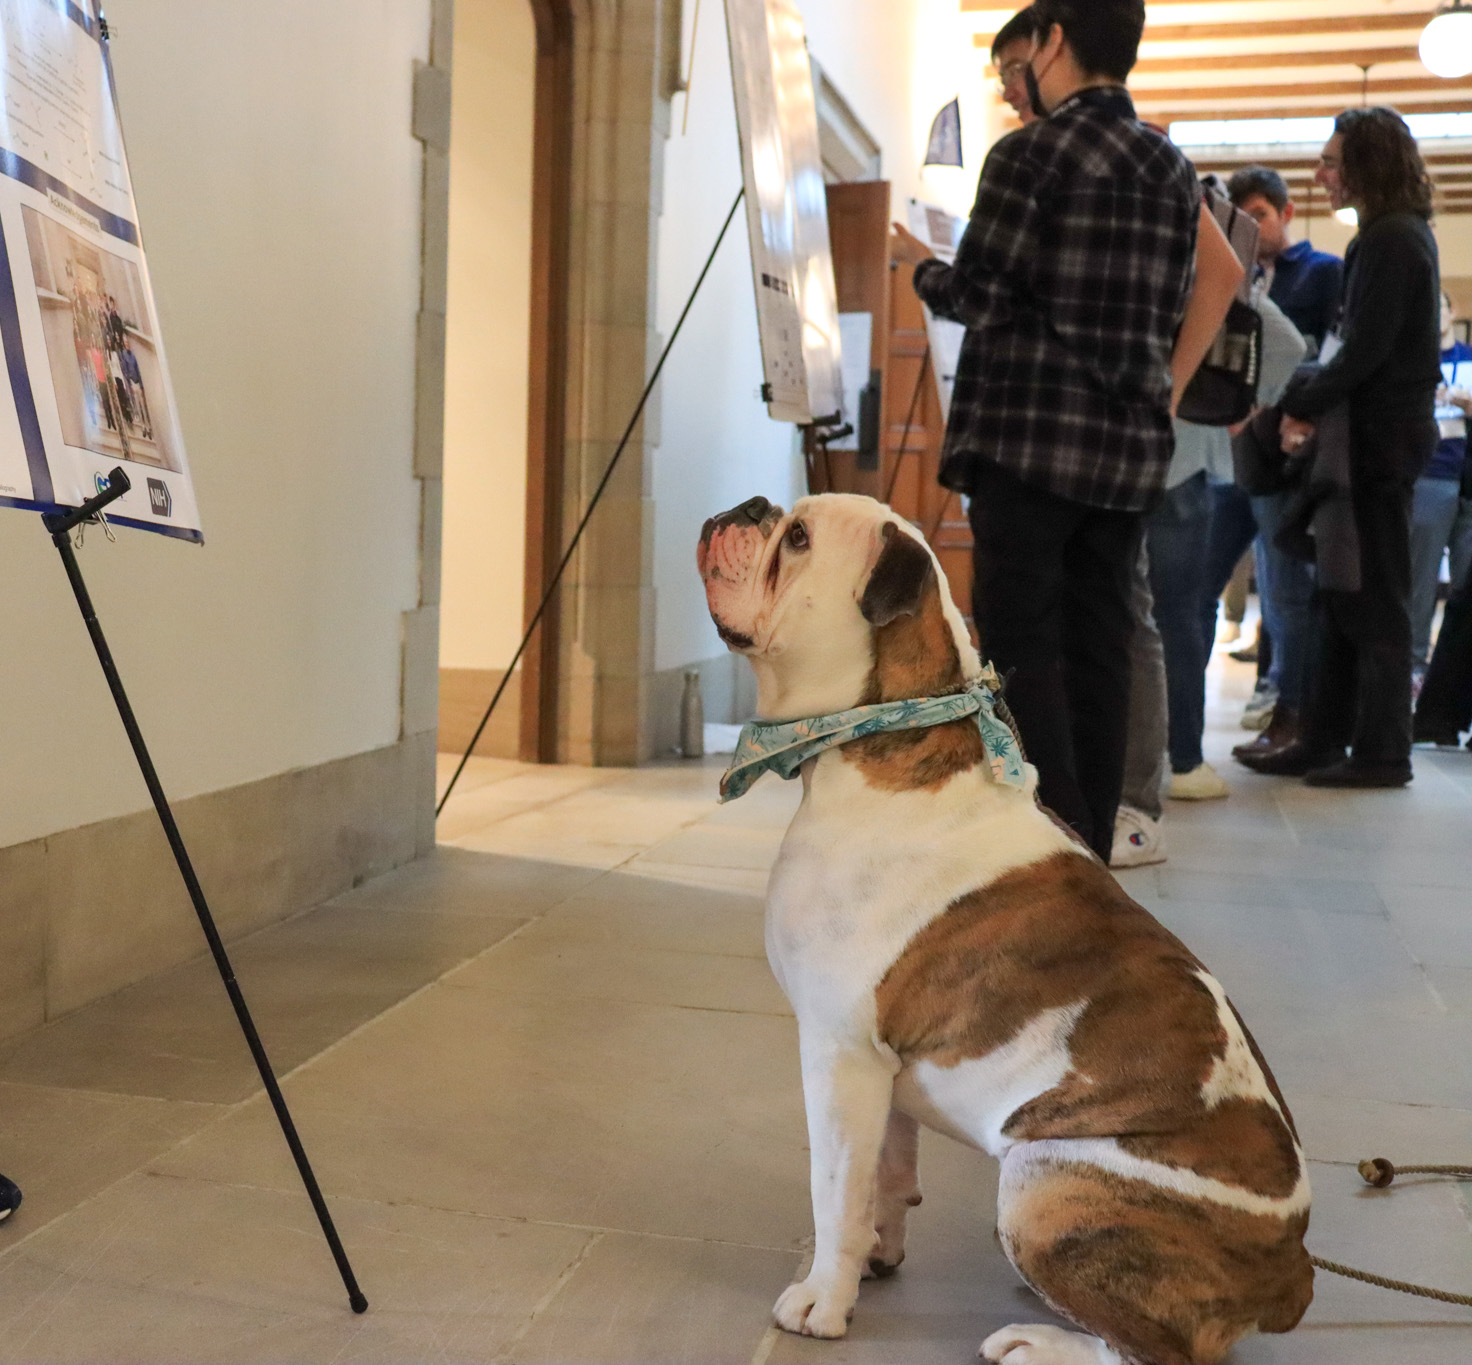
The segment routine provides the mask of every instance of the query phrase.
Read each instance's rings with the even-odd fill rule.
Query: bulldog
[[[916,1165],[920,1123],[999,1159],[998,1240],[1022,1280],[1081,1333],[1044,1325],[1006,1325],[981,1344],[982,1357],[1009,1365],[1210,1365],[1246,1333],[1290,1331],[1311,1301],[1314,1272],[1303,1244],[1311,1196],[1295,1125],[1271,1072],[1223,989],[1191,952],[1124,892],[1097,858],[1037,803],[1033,768],[1017,784],[1000,780],[976,715],[863,735],[801,761],[802,799],[771,874],[765,919],[768,959],[796,1014],[810,1151],[815,1246],[810,1272],[777,1299],[774,1320],[785,1330],[828,1339],[844,1335],[864,1277],[892,1274],[904,1258],[906,1212],[922,1200]],[[720,638],[754,668],[762,720],[803,722],[906,699],[955,697],[986,675],[929,546],[891,510],[868,497],[827,495],[803,498],[789,514],[758,497],[704,524],[697,561]]]

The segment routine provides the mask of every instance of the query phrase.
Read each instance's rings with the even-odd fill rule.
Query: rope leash
[[[1472,1307],[1472,1295],[1453,1293],[1369,1273],[1311,1255],[1311,1263],[1317,1268],[1340,1276],[1398,1292],[1452,1304]],[[1376,1157],[1358,1163],[1358,1172],[1366,1183],[1376,1188],[1387,1188],[1397,1175],[1420,1174],[1450,1175],[1460,1179],[1472,1179],[1472,1167],[1459,1165],[1420,1165],[1397,1167],[1387,1159]]]

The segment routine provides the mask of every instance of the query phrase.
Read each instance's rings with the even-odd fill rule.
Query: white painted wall
[[[93,531],[81,556],[93,596],[167,789],[181,798],[393,743],[400,731],[400,613],[416,605],[417,497],[412,471],[414,341],[420,270],[420,147],[410,136],[412,60],[428,56],[428,0],[256,0],[252,5],[180,4],[175,0],[112,0],[113,52],[142,225],[206,532],[204,548],[125,530],[113,546]],[[53,548],[34,514],[0,511],[0,620],[0,847],[149,805]]]
[[[492,670],[508,665],[521,636],[525,533],[526,457],[535,33],[529,0],[457,0],[455,22],[447,328],[441,665]]]
[[[704,518],[758,493],[787,506],[802,493],[802,464],[793,427],[771,422],[757,394],[762,378],[744,212],[738,215],[666,368],[661,385],[660,439],[652,461],[651,487],[655,510],[656,669],[664,670],[722,654],[694,568],[694,545]],[[896,216],[911,194],[967,211],[986,146],[982,57],[976,55],[955,0],[800,0],[811,52],[882,147],[884,177],[892,182]],[[668,336],[742,179],[724,20],[721,3],[704,4],[695,48],[687,132],[682,132],[685,97],[674,100],[674,131],[665,147],[664,210],[659,225],[657,303],[660,332]],[[959,91],[963,93],[963,140],[969,164],[964,171],[921,172],[920,165],[933,115]],[[687,3],[684,52],[689,60],[693,6]]]

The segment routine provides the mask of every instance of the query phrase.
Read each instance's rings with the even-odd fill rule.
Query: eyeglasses
[[[1003,63],[998,69],[998,85],[1003,89],[1021,76],[1028,66],[1028,60],[1018,59]]]

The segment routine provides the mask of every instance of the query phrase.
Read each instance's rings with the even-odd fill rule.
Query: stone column
[[[670,128],[671,42],[678,48],[679,0],[582,0],[575,13],[575,121],[570,251],[569,346],[563,518],[570,535],[609,464],[658,354],[660,339],[653,330],[656,232],[660,206],[663,144]],[[567,576],[562,597],[559,757],[566,762],[629,766],[651,757],[643,701],[654,671],[653,509],[649,493],[648,452],[657,440],[658,390],[626,449]]]

